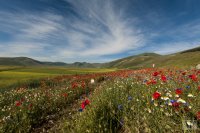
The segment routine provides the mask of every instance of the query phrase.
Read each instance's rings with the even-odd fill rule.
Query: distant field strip
[[[13,70],[22,68],[23,67],[15,66],[4,66],[0,65],[0,72],[3,71]]]
[[[34,80],[47,77],[51,77],[59,75],[83,74],[91,73],[108,72],[117,70],[115,69],[97,69],[91,68],[93,69],[85,68],[80,69],[76,68],[72,68],[56,67],[12,67],[0,66],[0,89],[2,88],[6,88],[12,85],[17,84],[15,85],[22,83],[29,82],[30,80]]]
[[[0,72],[0,88],[7,87],[12,85],[15,84],[26,82],[30,80],[37,79],[45,77],[55,76],[55,74],[41,73],[26,72],[22,72],[6,71],[2,71],[4,72]]]

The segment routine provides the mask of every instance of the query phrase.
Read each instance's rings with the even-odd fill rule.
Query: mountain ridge
[[[136,55],[130,56],[112,61],[104,63],[98,63],[78,62],[70,63],[58,62],[40,61],[27,57],[0,57],[0,65],[17,66],[62,66],[66,67],[87,68],[102,68],[100,67],[107,68],[130,68],[135,69],[140,68],[151,67],[152,64],[155,64],[160,67],[169,66],[189,66],[193,65],[200,64],[200,47],[195,47],[197,48],[190,49],[183,51],[167,55],[162,55],[155,53],[144,53]]]

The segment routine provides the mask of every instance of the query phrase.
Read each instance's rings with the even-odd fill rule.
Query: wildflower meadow
[[[112,72],[107,72],[95,74],[69,75],[65,75],[41,80],[37,88],[32,88],[27,86],[7,91],[0,94],[0,132],[70,132],[79,133],[120,132],[130,133],[141,132],[157,132],[161,133],[170,132],[199,132],[200,126],[200,70],[194,69],[162,68],[146,68],[148,69],[134,70],[120,70]],[[50,122],[52,126],[45,126]]]

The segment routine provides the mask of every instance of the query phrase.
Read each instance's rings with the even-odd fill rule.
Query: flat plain
[[[13,86],[17,86],[24,83],[30,82],[34,80],[38,80],[42,78],[54,77],[60,75],[64,75],[81,74],[97,73],[104,72],[108,72],[116,70],[114,69],[110,69],[92,68],[75,68],[57,67],[30,67],[12,66],[0,66],[0,89],[8,88]]]

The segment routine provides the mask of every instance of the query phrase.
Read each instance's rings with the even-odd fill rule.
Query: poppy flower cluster
[[[72,89],[74,89],[78,87],[78,83],[77,82],[73,82],[71,85]]]
[[[21,100],[15,101],[15,106],[21,106],[22,104],[25,100],[24,98],[19,99]]]
[[[154,72],[152,75],[156,77],[157,76],[159,75],[159,72]]]
[[[193,77],[189,79],[189,74],[194,72],[187,70],[173,70],[169,69],[169,70],[164,69],[160,72],[158,68],[156,70],[141,71],[137,71],[128,78],[122,78],[114,80],[113,84],[103,86],[102,88],[107,90],[109,90],[101,93],[106,97],[101,97],[106,99],[105,102],[101,101],[102,104],[98,105],[98,103],[94,102],[94,106],[90,106],[90,108],[95,108],[101,105],[101,108],[105,104],[111,103],[111,111],[118,119],[118,123],[122,124],[121,123],[120,118],[124,118],[126,127],[130,125],[137,122],[137,120],[135,121],[128,118],[135,115],[136,115],[138,110],[135,109],[143,110],[142,114],[145,118],[143,121],[147,127],[150,127],[148,124],[152,122],[158,124],[163,125],[160,132],[166,131],[170,132],[169,128],[173,129],[176,128],[172,123],[180,124],[180,118],[194,119],[200,119],[200,111],[198,114],[196,110],[199,104],[198,102],[199,98],[196,94],[200,94],[197,88],[199,89],[199,82],[192,82],[196,79]],[[148,116],[149,112],[156,118],[154,119]],[[168,125],[167,130],[162,130],[162,128],[165,129],[165,124]],[[161,118],[165,121],[156,121]],[[104,115],[102,112],[102,117],[108,117]],[[130,129],[135,126],[138,126],[134,124]],[[116,92],[116,96],[111,94],[115,94]],[[152,131],[151,128],[148,130]],[[133,111],[134,113],[130,112]]]
[[[188,76],[190,77],[189,78],[193,80],[193,81],[197,81],[197,75],[193,74]]]
[[[3,128],[0,129],[4,129],[8,132],[24,132],[32,127],[31,123],[27,123],[27,121],[35,121],[39,125],[42,120],[48,117],[49,112],[53,113],[57,113],[68,106],[70,102],[75,102],[76,99],[81,96],[86,95],[95,89],[100,83],[99,78],[103,77],[106,81],[107,79],[112,80],[120,78],[128,78],[136,72],[141,73],[147,72],[146,68],[145,70],[122,70],[110,72],[91,74],[69,75],[55,76],[57,77],[42,79],[37,89],[27,89],[31,86],[25,86],[25,89],[16,89],[10,90],[3,94],[0,94],[2,107],[0,109],[2,112],[0,116],[0,124],[3,120]],[[90,103],[90,99],[85,99],[81,104],[80,111],[85,109]],[[12,114],[11,115],[12,120],[19,119],[19,121],[13,121],[13,125],[8,125],[11,124],[4,119],[8,114]],[[7,129],[13,129],[13,127],[19,125],[23,125],[24,130],[18,131],[7,131]],[[22,117],[16,118],[15,117],[26,115],[26,113],[30,113],[27,118]],[[87,85],[89,89],[86,91],[81,90],[87,87]],[[133,97],[129,97],[128,100],[133,101]],[[26,125],[22,124],[26,123]]]
[[[87,99],[81,103],[81,108],[82,110],[85,109],[86,106],[90,104],[90,101]]]

